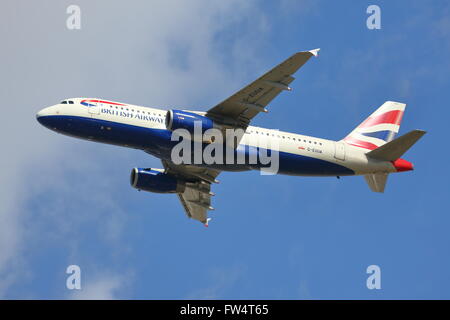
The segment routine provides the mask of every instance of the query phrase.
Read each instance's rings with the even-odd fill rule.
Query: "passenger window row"
[[[287,139],[295,141],[302,142],[302,139],[288,136],[282,135],[276,135],[278,138]],[[309,140],[303,139],[303,142],[306,143],[322,145],[322,143],[320,142]],[[250,130],[249,132],[252,133],[260,134],[270,136],[270,133],[266,133],[258,131],[255,130],[255,131]],[[271,134],[274,138],[275,136],[275,134]]]
[[[136,108],[136,112],[139,113],[151,115],[154,114],[152,115],[163,117],[164,115],[165,114],[157,113],[158,112],[141,111],[137,109]],[[121,107],[109,105],[110,108],[113,108],[123,110],[135,112],[135,109],[130,109],[125,107]]]

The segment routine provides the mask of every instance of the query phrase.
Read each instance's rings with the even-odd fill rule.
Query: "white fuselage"
[[[167,111],[159,109],[139,106],[97,99],[76,98],[67,100],[63,103],[42,109],[37,115],[38,121],[45,126],[60,133],[84,139],[145,150],[149,153],[163,159],[168,158],[168,151],[173,144],[170,140],[171,132],[166,128],[165,119]],[[365,154],[368,150],[347,144],[342,141],[335,141],[253,126],[248,126],[239,144],[240,149],[256,147],[277,145],[280,159],[279,173],[293,175],[333,176],[350,175],[362,175],[372,173],[389,173],[396,172],[394,165],[388,161],[379,161],[368,158]],[[237,171],[236,167],[224,164],[210,166],[222,170]],[[257,167],[244,166],[249,169],[257,169]]]

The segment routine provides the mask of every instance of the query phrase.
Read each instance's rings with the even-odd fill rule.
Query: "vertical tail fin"
[[[406,104],[392,101],[387,101],[381,106],[347,136],[342,140],[347,143],[347,144],[371,150],[375,149],[394,139],[396,133],[398,133]]]

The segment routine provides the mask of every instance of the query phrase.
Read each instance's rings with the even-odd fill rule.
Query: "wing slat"
[[[261,112],[266,112],[265,107],[282,91],[290,89],[289,84],[295,79],[292,75],[309,60],[310,57],[317,55],[318,48],[310,51],[298,52],[266,73],[262,76],[208,111],[206,115],[216,119],[223,118],[226,122],[233,118],[238,125],[244,126],[248,125],[251,119]],[[248,106],[253,105],[261,106],[261,108],[253,108]]]

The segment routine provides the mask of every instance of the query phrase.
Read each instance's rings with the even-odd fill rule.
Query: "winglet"
[[[206,222],[205,222],[204,226],[207,227],[209,226],[209,221],[211,221],[211,218],[207,218]]]
[[[318,55],[319,50],[320,52],[320,48],[318,48],[316,49],[315,49],[309,51],[312,55],[313,53],[313,56],[317,57]]]

